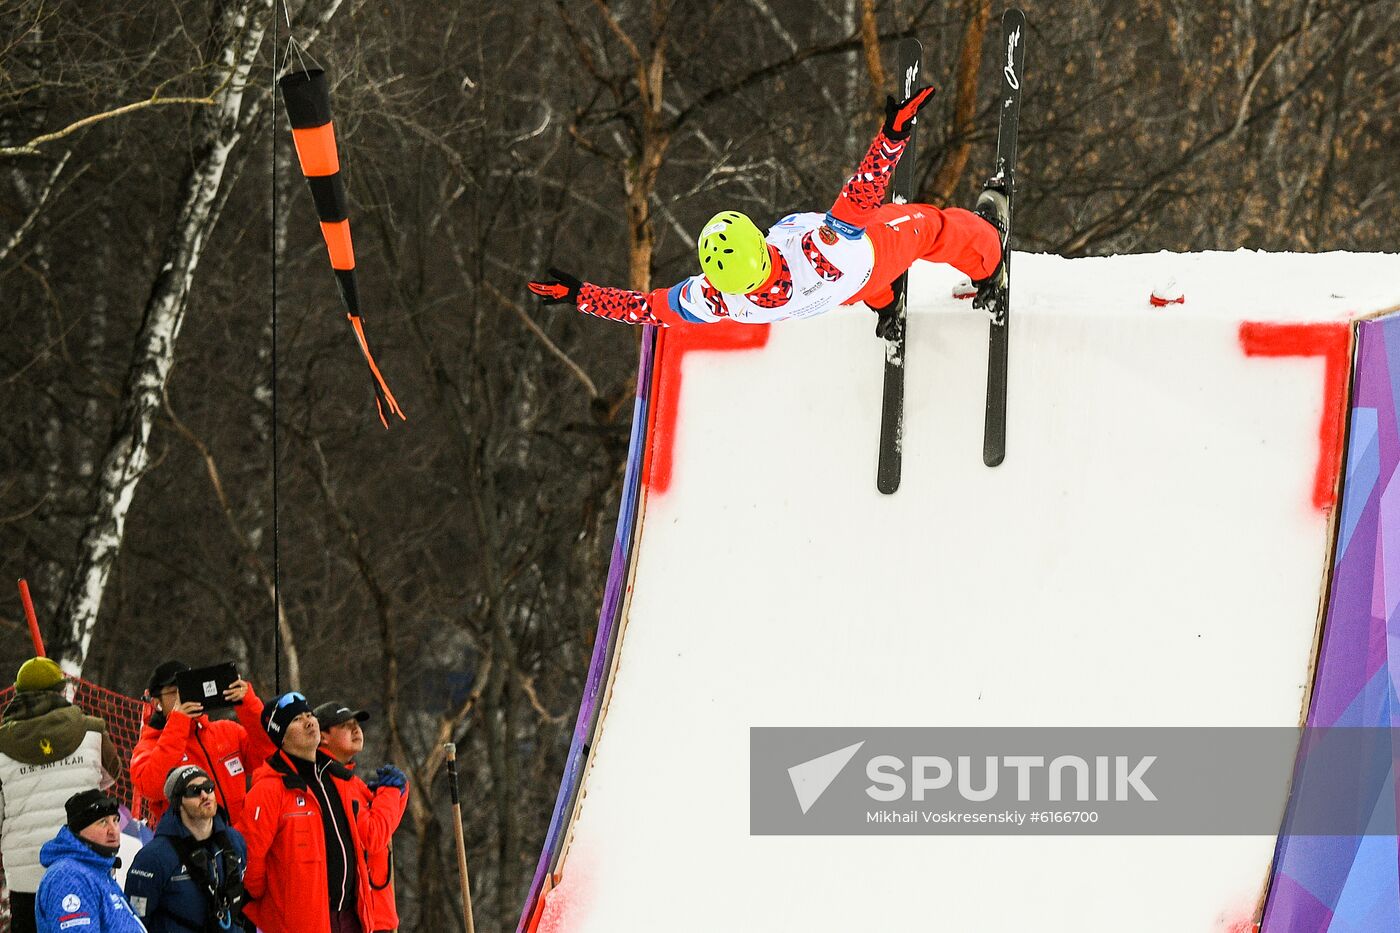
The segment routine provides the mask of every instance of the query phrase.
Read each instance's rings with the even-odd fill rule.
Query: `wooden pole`
[[[451,792],[454,832],[461,890],[463,916],[466,933],[475,933],[461,809],[457,776],[455,743],[445,743],[447,766]]]
[[[30,634],[35,650],[36,656],[43,658],[46,654],[31,596],[27,582],[24,578],[19,578],[18,586],[28,624]]]

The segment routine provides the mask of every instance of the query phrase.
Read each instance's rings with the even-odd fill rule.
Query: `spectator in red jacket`
[[[219,806],[231,824],[241,815],[251,773],[276,750],[260,723],[264,705],[247,681],[239,679],[223,695],[236,704],[237,721],[212,720],[204,714],[201,703],[181,703],[175,682],[178,674],[190,669],[180,661],[166,661],[155,668],[145,691],[158,707],[143,727],[131,758],[131,781],[146,804],[150,825],[156,825],[168,806],[163,790],[170,771],[181,764],[195,764],[209,774],[216,786]]]
[[[263,712],[267,734],[281,747],[256,773],[238,826],[248,846],[248,863],[244,881],[250,900],[244,911],[264,933],[366,933],[373,930],[368,872],[363,870],[366,841],[379,837],[403,794],[399,788],[385,785],[374,790],[366,806],[351,783],[351,772],[319,749],[320,731],[316,717],[302,694],[294,692],[277,697]]]
[[[384,765],[366,781],[357,773],[356,756],[363,750],[364,736],[361,724],[369,720],[369,714],[335,701],[316,706],[315,713],[321,731],[321,749],[353,773],[350,782],[363,811],[374,814],[361,838],[365,848],[362,865],[368,876],[370,893],[370,929],[375,933],[392,933],[399,925],[394,888],[392,836],[401,822],[408,800],[408,786],[405,774],[392,765]],[[385,795],[376,801],[376,793],[385,786],[400,790],[399,795]]]

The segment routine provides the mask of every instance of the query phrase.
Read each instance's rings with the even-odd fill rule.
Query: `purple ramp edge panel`
[[[616,637],[633,556],[642,486],[642,467],[646,453],[653,370],[656,360],[657,328],[644,328],[638,364],[637,386],[625,473],[609,568],[593,650],[561,784],[537,866],[516,931],[524,933],[541,896],[547,876],[555,869],[578,793],[601,710],[600,702],[618,642]]]

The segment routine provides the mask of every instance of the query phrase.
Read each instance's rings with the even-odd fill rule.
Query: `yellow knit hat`
[[[14,684],[18,692],[35,692],[53,689],[63,683],[64,675],[58,664],[47,657],[35,657],[21,664]]]

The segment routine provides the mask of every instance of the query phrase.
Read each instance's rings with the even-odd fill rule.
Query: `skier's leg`
[[[1001,259],[1001,240],[999,232],[983,218],[974,212],[959,208],[938,209],[927,205],[910,204],[906,207],[938,212],[942,221],[941,228],[935,231],[931,229],[919,235],[923,248],[917,258],[931,262],[941,262],[952,266],[975,280],[984,279],[996,269]]]
[[[864,302],[873,307],[888,305],[894,300],[890,285],[917,260],[947,263],[975,280],[987,278],[997,268],[1001,254],[1000,235],[994,227],[975,213],[958,208],[938,209],[930,204],[883,204],[875,213],[866,229],[874,249],[875,262],[869,281],[848,303]]]

